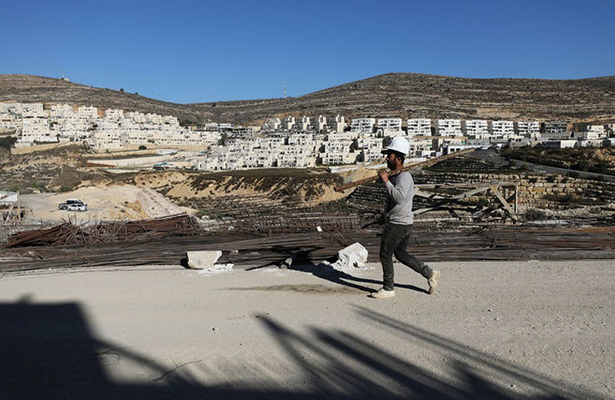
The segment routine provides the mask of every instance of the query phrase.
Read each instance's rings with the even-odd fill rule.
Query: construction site
[[[279,265],[289,258],[319,262],[335,258],[339,249],[356,242],[362,243],[369,251],[371,261],[377,261],[378,236],[383,227],[382,206],[387,192],[372,168],[355,168],[343,173],[278,171],[272,170],[208,174],[188,174],[177,172],[144,173],[116,182],[81,186],[69,193],[46,193],[23,195],[6,191],[3,203],[3,257],[11,260],[10,265],[0,264],[3,271],[69,266],[135,265],[135,260],[144,264],[178,264],[188,249],[222,250],[223,259],[245,268],[267,265]],[[414,208],[416,236],[412,251],[428,260],[501,260],[613,258],[613,222],[615,218],[615,183],[552,175],[530,175],[526,172],[506,170],[500,165],[473,157],[472,152],[465,151],[405,166],[413,173],[416,190]],[[90,207],[87,212],[68,212],[57,209],[56,204],[68,197],[85,198]],[[169,247],[165,252],[151,252],[162,247]],[[434,248],[446,248],[446,252],[435,252]]]
[[[414,232],[408,251],[443,273],[439,290],[429,297],[425,279],[396,263],[396,298],[382,303],[368,297],[383,281],[378,259],[385,187],[376,177],[376,168],[354,168],[340,173],[326,170],[273,170],[203,173],[167,170],[114,175],[99,167],[64,164],[55,176],[37,175],[47,188],[67,186],[67,177],[78,181],[67,191],[2,192],[2,224],[0,270],[3,360],[0,372],[9,384],[0,389],[1,398],[63,398],[84,396],[139,398],[323,398],[346,399],[384,396],[395,398],[518,398],[599,399],[615,397],[612,378],[615,356],[614,325],[615,183],[535,173],[475,157],[472,151],[407,165],[415,180]],[[80,199],[88,211],[68,211],[57,208],[68,199]],[[7,180],[25,172],[6,168]],[[191,259],[196,253],[213,257],[204,261]],[[53,170],[38,160],[37,169]],[[28,383],[31,373],[40,378]]]

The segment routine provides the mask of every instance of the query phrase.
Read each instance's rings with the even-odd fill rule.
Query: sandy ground
[[[529,399],[584,399],[615,398],[615,270],[613,260],[595,261],[464,263],[433,263],[443,272],[440,286],[434,296],[425,294],[426,280],[398,264],[396,298],[378,301],[367,297],[369,290],[379,287],[380,267],[344,275],[324,268],[236,270],[211,276],[173,266],[6,274],[0,278],[0,337],[1,371],[0,399],[97,398],[338,399],[374,398]]]
[[[160,194],[149,188],[130,185],[113,185],[105,187],[83,187],[71,192],[58,194],[54,193],[47,193],[22,195],[21,198],[33,212],[28,218],[34,222],[48,222],[71,221],[76,224],[91,222],[131,219],[142,219],[166,216],[181,213],[190,210],[175,205]],[[71,212],[63,210],[58,210],[58,205],[68,199],[80,199],[88,205],[88,210],[84,212]]]

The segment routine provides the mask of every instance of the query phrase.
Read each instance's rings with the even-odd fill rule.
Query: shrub
[[[4,148],[10,152],[11,148],[13,147],[17,140],[17,138],[12,136],[10,136],[6,137],[0,138],[0,147]]]
[[[576,196],[575,196],[571,194],[557,195],[553,194],[549,194],[544,197],[548,200],[565,204],[571,204],[576,203],[578,202]]]
[[[547,214],[543,210],[537,209],[529,209],[523,214],[524,218],[528,221],[536,221],[543,220],[547,219]]]

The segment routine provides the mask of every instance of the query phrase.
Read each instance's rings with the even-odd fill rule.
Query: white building
[[[315,144],[314,135],[310,133],[300,132],[298,133],[294,133],[288,136],[287,142],[289,146],[294,146],[298,147],[311,149],[313,151]]]
[[[267,130],[274,131],[278,129],[280,127],[281,123],[280,118],[270,118],[266,121],[264,129],[265,128]]]
[[[409,156],[418,156],[423,154],[428,153],[432,150],[432,140],[435,136],[413,136],[408,139],[410,148],[409,152]]]
[[[465,133],[468,138],[473,139],[489,139],[490,137],[488,121],[484,120],[468,120],[463,123],[465,129]]]
[[[103,119],[98,121],[92,136],[92,145],[99,149],[115,149],[122,148],[127,139],[122,138],[123,133],[118,122],[116,121]]]
[[[460,119],[441,119],[437,121],[437,127],[436,131],[439,136],[463,136],[462,129],[462,125]]]
[[[48,143],[57,142],[58,140],[56,136],[52,136],[49,124],[49,120],[45,118],[28,117],[30,118],[24,118],[22,122],[22,130],[21,135],[17,141],[21,143],[28,143],[32,144],[36,142],[43,143]]]
[[[124,111],[119,109],[107,109],[105,112],[104,116],[106,119],[115,120],[117,121],[123,118],[124,118]]]
[[[515,123],[516,127],[516,134],[527,138],[534,139],[539,139],[541,135],[540,134],[540,123],[537,121],[518,121]]]
[[[21,133],[22,123],[21,104],[17,103],[0,103],[0,129],[5,130],[14,130],[18,133]]]
[[[563,121],[547,121],[549,122],[545,122],[545,133],[550,134],[562,133],[566,133],[567,131],[567,122]]]
[[[494,139],[499,140],[508,140],[515,135],[514,129],[514,125],[512,121],[499,120],[497,121],[491,121],[491,128]]]
[[[607,133],[604,125],[588,125],[585,131],[579,135],[580,139],[587,140],[603,139],[607,137]]]
[[[376,118],[359,118],[357,119],[353,119],[351,123],[351,132],[358,134],[372,134],[374,130],[374,127],[376,123]]]
[[[303,116],[295,123],[294,130],[299,131],[306,131],[311,128],[310,127],[310,118],[306,116]]]
[[[316,132],[320,132],[325,130],[327,125],[327,121],[325,117],[321,115],[319,115],[315,120],[312,127]]]
[[[346,140],[351,140],[351,141],[357,138],[357,134],[350,131],[346,131],[338,132],[334,131],[327,134],[327,140],[329,141]]]
[[[431,119],[421,118],[416,118],[412,119],[407,119],[407,134],[409,137],[418,136],[431,136],[432,132],[431,131]]]
[[[80,106],[82,107],[78,107],[77,114],[81,117],[90,120],[96,120],[98,117],[98,111],[96,107],[86,106]]]
[[[360,137],[355,140],[357,149],[361,152],[361,161],[365,161],[365,162],[377,160],[382,160],[384,157],[381,152],[383,148],[383,139],[374,137]]]
[[[344,132],[345,129],[347,125],[346,124],[345,119],[343,116],[337,115],[337,116],[333,118],[331,123],[329,123],[331,129],[335,132]]]
[[[351,164],[356,162],[356,154],[350,152],[352,143],[352,140],[336,140],[334,141],[329,141],[324,143],[325,148],[324,152],[322,156],[322,164],[328,165],[339,164]]]
[[[22,104],[22,114],[21,112],[23,118],[45,118],[45,119],[49,117],[48,113],[44,109],[43,104],[39,103],[30,103],[26,104]]]
[[[431,138],[432,140],[431,148],[434,150],[438,150],[445,146],[466,146],[466,138],[462,136],[435,136]]]
[[[67,104],[59,105],[61,104],[57,104],[50,107],[50,120],[57,121],[62,119],[66,119],[74,117],[75,113],[73,107]]]
[[[290,116],[287,116],[283,121],[281,125],[281,129],[284,130],[289,131],[293,129],[295,125],[296,121],[294,117]]]
[[[377,119],[377,131],[379,135],[393,137],[402,135],[402,118],[386,118],[384,119]]]

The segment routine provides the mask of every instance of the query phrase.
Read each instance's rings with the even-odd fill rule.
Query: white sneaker
[[[429,289],[428,293],[432,295],[435,291],[440,277],[440,271],[436,270],[431,277],[427,279],[428,281]]]
[[[376,299],[380,299],[391,298],[395,297],[395,291],[393,290],[385,290],[383,287],[376,292],[371,293],[370,296],[371,297]]]

